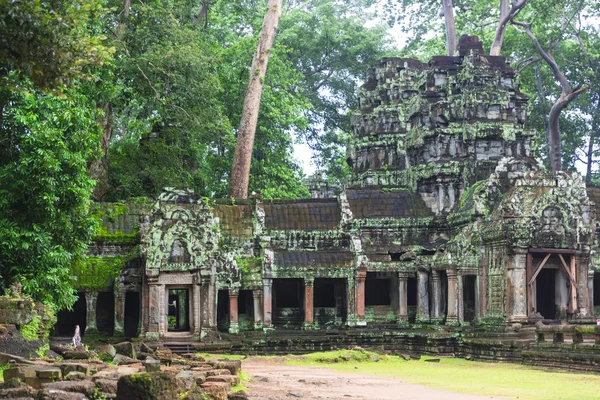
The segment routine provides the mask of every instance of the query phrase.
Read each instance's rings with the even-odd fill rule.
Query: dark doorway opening
[[[463,275],[463,308],[464,322],[471,322],[475,319],[476,291],[476,276],[472,275]]]
[[[600,306],[600,273],[596,272],[594,273],[593,284],[593,300],[594,298],[593,305],[596,306]]]
[[[535,280],[536,298],[536,311],[542,315],[546,319],[556,319],[556,307],[555,296],[556,290],[555,283],[556,269],[546,268],[542,268]]]
[[[125,307],[124,314],[125,318],[124,325],[124,333],[126,337],[137,337],[139,334],[140,308],[140,293],[136,292],[127,292],[125,298]]]
[[[217,296],[217,330],[224,332],[228,331],[229,327],[229,311],[230,303],[229,294],[229,290],[219,290]]]
[[[417,295],[418,289],[417,285],[418,283],[416,277],[409,277],[407,281],[407,299],[408,315],[409,323],[416,323],[417,303]]]
[[[96,312],[96,320],[97,328],[100,333],[108,335],[112,335],[114,330],[114,296],[113,292],[100,292],[97,297]]]
[[[252,290],[240,290],[238,297],[238,320],[239,328],[243,330],[253,329],[254,313],[254,308]]]
[[[314,280],[314,298],[315,320],[321,325],[339,325],[345,322],[347,318],[346,280],[342,279],[323,279],[319,278]]]
[[[373,272],[367,272],[365,292],[365,306],[372,306],[391,305],[391,279],[385,275],[380,274]]]
[[[73,336],[75,331],[75,326],[79,325],[80,329],[80,333],[83,337],[86,325],[87,311],[85,293],[81,292],[77,294],[78,298],[75,303],[72,310],[63,310],[58,312],[57,317],[57,322],[55,326],[55,335],[66,336]]]
[[[168,289],[168,314],[167,318],[168,324],[168,331],[173,332],[189,331],[190,327],[189,322],[189,289]]]
[[[304,299],[304,283],[302,279],[273,279],[273,293],[274,311],[273,324],[288,326],[300,326],[304,321],[304,309],[303,305]]]

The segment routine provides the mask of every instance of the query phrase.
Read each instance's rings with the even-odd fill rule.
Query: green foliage
[[[20,1],[0,0],[0,79],[4,88],[17,89],[23,79],[29,79],[36,88],[60,90],[72,85],[74,79],[89,78],[89,67],[102,65],[110,59],[111,50],[102,44],[104,37],[94,29],[100,16],[105,12],[100,0],[40,0]]]
[[[22,325],[19,329],[24,339],[28,341],[38,340],[39,331],[40,327],[40,323],[43,322],[39,316],[35,316],[30,323]]]
[[[345,363],[368,362],[383,360],[388,358],[386,356],[374,352],[363,350],[337,350],[339,351],[323,352],[310,354],[306,357],[309,361],[313,362],[329,364],[336,363]]]
[[[72,273],[75,278],[75,287],[80,290],[107,290],[111,288],[122,269],[132,260],[139,257],[139,246],[134,246],[125,256],[103,257],[88,257],[86,261],[76,265],[72,270]]]
[[[88,213],[93,182],[86,175],[87,162],[97,150],[98,126],[95,120],[94,102],[77,92],[68,91],[63,98],[38,92],[29,82],[23,81],[20,91],[11,91],[11,101],[5,105],[0,133],[0,265],[1,284],[5,289],[15,280],[22,281],[24,293],[32,296],[34,300],[53,305],[59,309],[74,304],[74,294],[71,286],[70,267],[84,259],[88,242],[94,233],[94,220]]]

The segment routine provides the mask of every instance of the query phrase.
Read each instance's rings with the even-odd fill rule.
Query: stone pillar
[[[264,312],[263,323],[265,328],[272,328],[272,279],[266,277],[263,281],[263,314]]]
[[[461,325],[464,321],[464,306],[463,291],[464,293],[463,285],[464,279],[463,281],[463,276],[462,274],[458,274],[457,279],[457,299],[458,311],[457,309],[458,321]]]
[[[595,318],[594,307],[594,292],[593,288],[594,284],[594,270],[589,270],[588,273],[588,313],[591,318]]]
[[[114,299],[115,303],[114,306],[115,310],[114,317],[114,335],[119,336],[124,335],[125,313],[125,305],[126,293],[125,288],[120,286],[117,289],[114,294]]]
[[[148,313],[148,333],[151,333],[153,335],[147,335],[148,338],[153,338],[158,339],[160,314],[160,309],[159,305],[160,299],[159,290],[160,292],[160,286],[157,281],[148,281],[148,289],[149,293],[148,298],[149,302]]]
[[[159,299],[158,305],[159,311],[159,334],[162,338],[168,331],[167,316],[168,312],[167,302],[168,300],[166,290],[167,292],[166,286],[163,284],[158,285]]]
[[[591,318],[591,316],[588,312],[588,305],[589,301],[588,294],[588,282],[589,260],[588,254],[590,253],[589,246],[582,246],[583,248],[582,253],[575,256],[575,263],[577,264],[572,266],[572,270],[576,276],[577,281],[577,305],[578,313],[577,317],[580,319],[585,318]]]
[[[398,324],[401,326],[408,326],[408,316],[407,293],[407,286],[408,274],[401,271],[398,275]]]
[[[512,298],[508,299],[509,304],[513,306],[509,308],[510,314],[508,317],[509,322],[524,322],[527,320],[528,310],[528,302],[527,295],[528,289],[526,268],[527,264],[527,249],[523,249],[515,248],[512,265],[507,270],[509,288],[509,292]]]
[[[429,294],[428,273],[425,271],[418,271],[417,275],[418,277],[418,284],[417,307],[417,317],[416,315],[417,322],[430,322],[429,299]]]
[[[229,333],[235,334],[239,333],[238,314],[238,303],[239,289],[230,289],[229,292]]]
[[[262,329],[263,325],[263,320],[262,297],[262,290],[253,290],[253,300],[254,322],[254,329]]]
[[[192,309],[193,315],[192,319],[193,323],[193,336],[200,336],[201,322],[201,284],[198,278],[196,278],[193,285],[192,292]]]
[[[356,311],[358,320],[356,325],[362,326],[366,326],[365,313],[365,285],[367,273],[366,268],[356,270]]]
[[[347,290],[346,294],[347,302],[347,326],[356,326],[358,319],[355,306],[356,302],[355,301],[356,297],[355,290],[355,280],[353,276],[346,279],[346,286]]]
[[[314,278],[304,278],[305,291],[304,296],[304,320],[303,329],[310,329],[314,328]]]
[[[446,320],[446,325],[454,326],[458,325],[457,300],[457,294],[458,286],[457,277],[457,273],[456,269],[447,269],[448,283],[448,308]]]
[[[433,303],[431,310],[431,314],[432,322],[438,323],[442,322],[441,307],[442,298],[441,300],[442,293],[441,282],[439,272],[433,269],[431,274],[433,295],[432,297]]]
[[[86,321],[85,334],[93,334],[98,332],[96,321],[96,312],[98,292],[94,291],[85,293],[86,305]]]

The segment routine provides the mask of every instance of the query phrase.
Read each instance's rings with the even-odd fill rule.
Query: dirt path
[[[402,399],[407,400],[467,400],[502,399],[498,397],[489,397],[470,395],[439,390],[403,382],[401,380],[389,377],[381,377],[364,374],[339,372],[325,368],[284,365],[282,358],[271,359],[267,360],[253,357],[243,361],[242,367],[245,372],[252,375],[250,382],[246,384],[250,399],[273,400],[285,399],[290,400],[297,398],[307,399],[390,400]]]

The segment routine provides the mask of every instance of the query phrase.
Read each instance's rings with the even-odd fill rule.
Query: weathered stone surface
[[[81,393],[76,392],[72,392],[56,389],[43,388],[39,393],[39,398],[42,400],[88,400],[89,398],[85,395]]]
[[[90,380],[83,380],[79,381],[62,381],[42,384],[42,390],[60,390],[68,392],[74,392],[83,394],[89,397],[95,392],[95,384]]]
[[[95,382],[97,388],[102,392],[108,394],[115,395],[117,392],[117,380],[116,380],[101,378],[102,379],[97,379],[93,382]]]
[[[4,389],[0,389],[0,398],[7,399],[32,399],[37,398],[38,391],[32,387],[27,385],[17,387]]]
[[[90,375],[91,371],[90,363],[85,363],[62,362],[64,363],[58,363],[54,365],[61,369],[63,377],[67,375],[72,371],[76,372],[80,372],[86,375]]]
[[[228,395],[228,400],[247,400],[248,398],[248,396],[246,392],[242,390],[235,392],[230,392]]]
[[[206,378],[206,382],[227,382],[229,383],[233,386],[237,385],[240,383],[240,379],[238,376],[234,375],[218,375],[214,376],[209,376]]]
[[[117,350],[116,349],[113,345],[107,344],[97,349],[98,356],[102,361],[107,362],[111,362],[117,354]]]
[[[229,370],[228,371],[233,375],[238,375],[238,374],[241,369],[241,361],[239,360],[220,360],[218,361],[209,363],[212,365],[216,368]]]
[[[135,359],[137,358],[136,351],[134,346],[133,343],[129,342],[122,342],[114,345],[114,349],[116,350],[116,353]]]
[[[155,372],[160,371],[160,361],[152,358],[148,356],[144,362],[144,366],[147,372]]]
[[[229,391],[231,386],[229,383],[221,382],[207,382],[203,384],[202,383],[201,387],[212,399],[217,400],[227,400],[227,394]]]
[[[73,360],[85,360],[95,358],[97,357],[97,354],[93,351],[91,351],[83,349],[77,349],[73,350],[67,350],[62,353],[63,358],[68,360],[72,359]]]
[[[176,376],[176,378],[180,380],[183,384],[186,389],[186,390],[190,390],[194,387],[196,383],[196,379],[194,373],[190,371],[180,371]]]
[[[181,384],[173,374],[162,372],[147,373],[124,376],[120,378],[117,385],[117,400],[168,400],[178,398],[179,393],[183,391]]]

